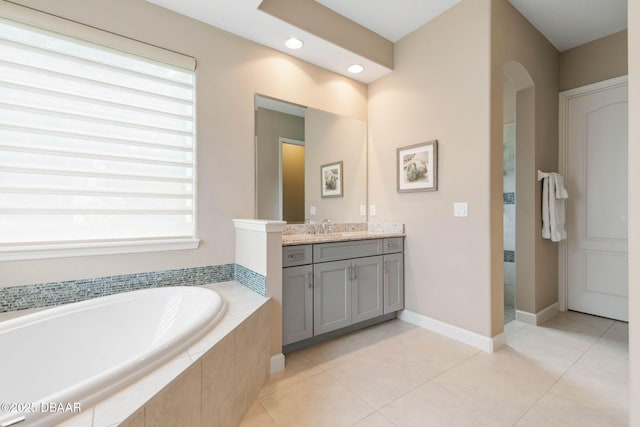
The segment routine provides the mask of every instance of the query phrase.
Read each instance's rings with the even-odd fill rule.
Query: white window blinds
[[[110,242],[126,240],[186,239],[195,237],[194,163],[195,125],[195,70],[158,61],[31,26],[0,17],[0,248],[5,251],[12,246],[77,242]]]

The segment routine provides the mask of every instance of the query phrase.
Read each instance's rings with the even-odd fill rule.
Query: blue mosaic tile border
[[[507,205],[510,204],[515,204],[515,193],[513,192],[509,192],[507,193],[503,193],[503,204]]]
[[[0,288],[0,312],[5,312],[45,307],[74,302],[117,293],[147,288],[171,286],[196,286],[213,283],[235,280],[236,268],[235,264],[220,265],[171,270],[104,277],[12,287]]]
[[[509,250],[504,250],[504,262],[511,262],[511,263],[515,262],[515,251]]]
[[[252,290],[262,296],[266,297],[266,277],[247,268],[235,263],[234,280],[238,282],[244,286]]]

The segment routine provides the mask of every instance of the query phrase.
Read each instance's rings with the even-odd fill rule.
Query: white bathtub
[[[76,415],[81,408],[86,408],[150,372],[161,364],[184,350],[210,330],[224,312],[224,302],[218,293],[210,289],[191,287],[166,287],[142,290],[102,297],[57,307],[5,321],[0,323],[0,419],[0,426],[11,425],[18,427],[49,426],[67,417]]]

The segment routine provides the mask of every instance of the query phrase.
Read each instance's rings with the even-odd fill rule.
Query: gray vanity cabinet
[[[311,245],[303,245],[283,248],[283,335],[282,340],[285,345],[313,337],[313,270],[311,254],[312,250]]]
[[[404,308],[404,278],[403,253],[396,253],[394,254],[389,254],[384,256],[384,314],[398,311]]]
[[[403,250],[404,242],[403,238],[385,238],[383,244],[384,260],[384,314],[395,312],[404,308],[404,259]]]
[[[345,327],[383,314],[383,239],[372,239],[368,240],[324,243],[314,245],[313,251],[314,265],[314,334],[317,335]]]
[[[351,282],[352,302],[352,323],[356,323],[376,317],[383,314],[383,256],[375,256],[366,258],[354,259],[352,265],[352,278]]]
[[[340,329],[351,330],[358,323],[364,325],[386,318],[404,307],[403,260],[403,238],[392,238],[320,243],[283,247],[283,345],[292,350],[317,341],[316,337]]]
[[[351,281],[349,277],[349,273],[351,265],[351,260],[345,261],[336,261],[323,263],[314,265],[314,297],[313,301],[314,313],[314,327],[315,335],[317,335],[348,326],[352,323],[352,302]]]
[[[348,326],[383,314],[383,260],[381,255],[350,260],[337,261],[315,264],[314,269],[314,334],[318,335]]]

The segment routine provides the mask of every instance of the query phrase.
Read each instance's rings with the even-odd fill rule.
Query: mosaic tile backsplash
[[[515,251],[509,250],[504,250],[504,262],[508,262],[512,263],[515,262]]]
[[[507,193],[503,193],[503,204],[507,205],[508,204],[515,204],[515,193],[513,192],[505,192]]]
[[[262,296],[266,297],[266,277],[247,268],[238,264],[235,264],[234,276],[234,280],[245,286]]]
[[[170,286],[197,286],[234,280],[264,296],[266,292],[266,277],[236,264],[219,265],[162,271],[158,272],[141,273],[48,283],[12,287],[0,288],[0,312],[5,312],[45,307],[75,302],[112,294],[140,289]]]

